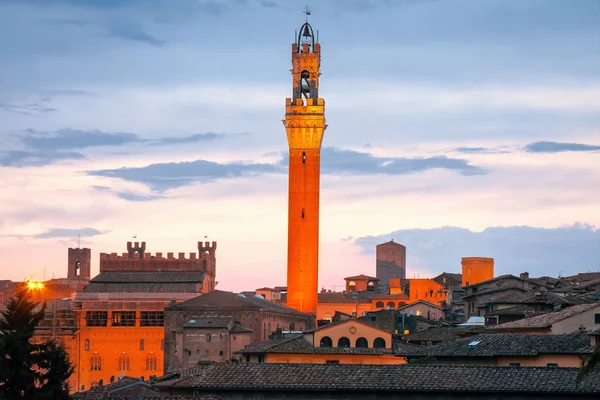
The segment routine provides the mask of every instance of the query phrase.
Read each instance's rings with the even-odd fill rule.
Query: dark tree
[[[600,367],[600,343],[596,345],[594,350],[592,354],[586,357],[582,361],[582,365],[576,380],[576,386],[579,387],[583,381],[587,376],[590,372]]]
[[[44,344],[44,348],[42,349],[43,359],[40,360],[39,365],[41,373],[38,392],[40,393],[39,399],[66,400],[70,399],[69,392],[69,385],[68,380],[73,372],[74,368],[69,360],[68,354],[62,346],[53,341],[50,341]]]
[[[36,326],[44,317],[46,305],[33,300],[31,291],[26,284],[17,289],[16,297],[10,300],[7,309],[0,317],[0,399],[31,399],[66,400],[70,399],[69,392],[68,380],[74,369],[69,360],[68,355],[64,348],[53,341],[37,344],[32,342]]]
[[[0,398],[15,399],[27,399],[35,397],[36,385],[41,374],[34,368],[41,357],[40,346],[31,343],[35,327],[44,316],[45,304],[38,310],[39,303],[32,300],[28,289],[25,285],[17,289],[16,297],[11,299],[0,320]]]

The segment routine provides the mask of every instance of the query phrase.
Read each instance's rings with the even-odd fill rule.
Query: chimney
[[[529,279],[529,274],[528,272],[524,272],[520,274],[520,278],[525,279]]]

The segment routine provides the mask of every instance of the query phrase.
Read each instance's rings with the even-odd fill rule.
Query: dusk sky
[[[217,241],[217,289],[238,291],[286,284],[287,230],[287,142],[284,128],[285,98],[291,96],[291,44],[304,19],[305,2],[284,0],[0,0],[0,279],[66,277],[67,248],[80,245],[92,248],[92,275],[97,274],[99,252],[124,252],[133,235],[147,243],[147,252],[194,252],[199,240]],[[341,289],[343,277],[361,273],[375,275],[375,245],[393,239],[407,245],[407,276],[432,277],[444,271],[460,272],[461,256],[495,257],[497,274],[528,272],[533,276],[567,274],[600,270],[600,125],[600,0],[519,0],[320,0],[307,3],[313,13],[308,20],[318,31],[323,53],[319,96],[325,98],[327,123],[322,154],[320,249],[320,287]]]

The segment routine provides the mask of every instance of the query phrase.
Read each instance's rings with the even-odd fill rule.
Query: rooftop
[[[514,329],[522,329],[545,328],[551,327],[555,323],[595,308],[600,307],[600,303],[593,303],[591,304],[583,304],[572,306],[561,311],[548,313],[507,323],[496,325],[489,328],[493,330]]]
[[[407,351],[402,355],[411,356],[458,357],[482,357],[505,356],[536,356],[542,354],[584,354],[591,353],[593,349],[590,343],[590,339],[584,331],[568,334],[484,334],[443,342],[436,345]]]
[[[169,381],[158,383],[156,387],[169,388],[183,388],[212,391],[221,389],[228,390],[254,391],[275,390],[295,391],[304,390],[343,390],[355,392],[367,391],[371,393],[396,391],[401,392],[505,393],[521,392],[546,394],[555,393],[572,393],[576,391],[584,393],[600,393],[600,371],[594,371],[582,383],[579,389],[575,390],[575,382],[579,368],[533,367],[461,366],[447,365],[443,366],[423,365],[294,364],[247,363],[216,363],[202,367],[196,367],[193,374]]]
[[[459,327],[436,327],[425,330],[419,331],[403,336],[402,339],[407,342],[428,342],[426,341],[438,342],[455,339],[462,336],[467,336],[477,334],[485,331],[485,327],[481,326],[461,326]]]
[[[183,328],[187,328],[222,329],[227,329],[233,321],[233,317],[213,317],[193,316],[183,324]]]
[[[197,292],[197,286],[203,283],[205,273],[201,271],[104,271],[89,281],[89,285],[84,288],[83,292],[88,293],[94,292],[99,293],[128,292],[163,292]]]
[[[369,276],[362,274],[354,276],[344,278],[344,280],[379,280],[378,278]]]
[[[266,310],[274,312],[293,314],[309,317],[308,315],[274,302],[266,300],[260,296],[247,296],[219,290],[214,290],[208,293],[191,299],[166,309],[169,310],[202,311],[225,310],[237,310],[241,311],[262,310]]]

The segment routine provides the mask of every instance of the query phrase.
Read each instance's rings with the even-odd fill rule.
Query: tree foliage
[[[17,289],[15,297],[11,299],[7,307],[0,318],[0,399],[49,399],[64,400],[69,399],[68,392],[68,379],[74,370],[64,349],[53,341],[42,343],[31,342],[34,336],[35,328],[44,317],[46,305],[33,300],[28,288],[24,285]]]
[[[593,352],[590,356],[585,357],[582,361],[582,365],[576,380],[576,386],[579,387],[585,378],[589,373],[595,369],[600,367],[600,344],[597,344]]]

